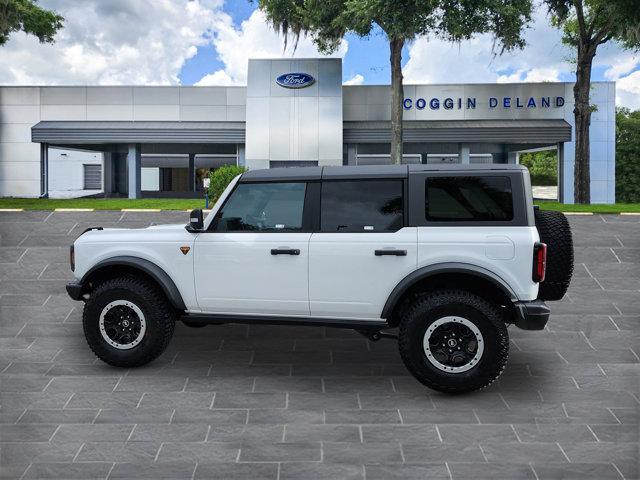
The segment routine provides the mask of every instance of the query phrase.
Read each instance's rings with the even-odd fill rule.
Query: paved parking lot
[[[368,479],[498,479],[638,478],[640,399],[640,217],[600,216],[571,218],[576,244],[576,270],[569,297],[552,305],[553,318],[544,332],[524,332],[511,329],[511,357],[501,381],[479,394],[450,397],[426,389],[406,374],[393,341],[371,343],[353,332],[310,327],[254,326],[215,326],[195,330],[179,325],[169,350],[156,362],[135,370],[114,369],[97,361],[86,345],[81,328],[81,305],[70,300],[63,291],[68,277],[68,246],[87,225],[140,227],[155,223],[186,222],[186,212],[140,213],[102,212],[82,213],[0,212],[0,477],[5,478],[129,478]]]

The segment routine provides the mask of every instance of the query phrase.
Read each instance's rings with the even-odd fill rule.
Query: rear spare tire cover
[[[535,222],[541,241],[547,245],[547,262],[545,280],[540,283],[538,298],[545,300],[561,300],[569,287],[574,267],[574,260],[573,243],[570,225],[565,215],[560,212],[548,211],[535,210]]]

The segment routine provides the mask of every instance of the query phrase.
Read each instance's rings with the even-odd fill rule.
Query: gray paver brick
[[[316,480],[330,480],[334,479],[347,480],[360,480],[364,478],[364,470],[362,466],[358,465],[346,465],[319,463],[314,463],[296,462],[294,463],[286,463],[282,464],[279,478],[282,480],[293,480],[297,479]]]
[[[321,449],[320,442],[280,443],[264,443],[245,443],[241,448],[239,460],[243,462],[252,462],[277,461],[281,462],[294,461],[319,461],[321,458]]]
[[[105,479],[112,466],[112,463],[94,462],[86,463],[76,462],[74,463],[35,463],[30,466],[23,478],[28,479],[41,479],[46,478],[69,479],[80,479],[84,480],[95,479]]]
[[[253,463],[234,463],[198,464],[195,474],[195,479],[208,480],[276,480],[278,477],[278,464],[274,463]],[[285,465],[296,465],[294,464],[282,464]]]
[[[403,461],[400,445],[396,443],[376,443],[372,442],[368,443],[350,442],[323,442],[323,458],[326,463],[360,463],[375,464],[398,463],[403,463]]]
[[[442,464],[424,465],[365,465],[366,475],[366,479],[371,480],[420,480],[424,479],[445,480],[451,478],[447,469],[446,465]]]

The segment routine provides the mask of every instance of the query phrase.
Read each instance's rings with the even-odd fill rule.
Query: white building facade
[[[379,164],[389,163],[391,95],[390,86],[343,86],[341,59],[262,59],[249,61],[247,87],[147,87],[143,86],[23,87],[0,87],[0,196],[20,197],[102,195],[106,196],[151,197],[201,196],[207,172],[224,164],[241,164],[251,169],[293,166]],[[560,201],[573,202],[574,131],[572,83],[520,83],[494,84],[405,85],[404,114],[404,163],[517,163],[519,153],[539,149],[554,149],[558,156]],[[590,101],[595,105],[590,132],[591,164],[591,197],[593,203],[615,203],[615,83],[593,82]]]

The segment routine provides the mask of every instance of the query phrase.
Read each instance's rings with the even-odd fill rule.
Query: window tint
[[[246,183],[238,185],[224,206],[222,212],[218,214],[215,230],[220,232],[251,231],[277,232],[282,231],[301,231],[306,187],[305,183]]]
[[[509,221],[513,219],[513,202],[510,178],[506,177],[434,177],[426,180],[426,218],[430,221]]]
[[[403,213],[402,180],[366,180],[362,181],[327,181],[322,183],[321,204],[321,231],[326,232],[367,232],[394,231],[403,227]]]

